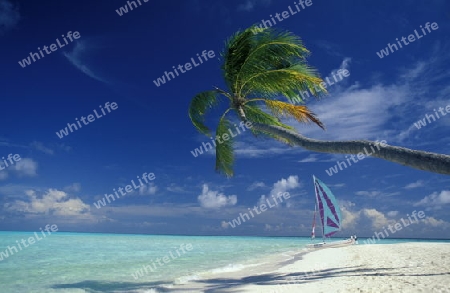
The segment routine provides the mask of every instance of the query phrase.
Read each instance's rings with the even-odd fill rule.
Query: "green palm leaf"
[[[265,100],[266,105],[269,110],[277,117],[290,117],[296,120],[301,123],[307,123],[312,122],[320,127],[325,130],[325,126],[323,124],[316,116],[316,115],[305,106],[301,105],[292,105],[292,104],[279,101],[269,100]]]
[[[310,91],[315,96],[319,96],[320,92],[327,92],[325,88],[320,84],[324,81],[317,76],[314,70],[303,64],[298,64],[286,68],[269,70],[257,73],[252,76],[242,84],[240,91],[244,96],[248,95],[250,92],[255,95],[261,96],[265,98],[274,99],[280,96],[286,97],[289,101],[294,102],[298,101],[299,97],[299,91]]]
[[[207,91],[197,94],[192,100],[190,104],[188,113],[192,123],[196,127],[198,131],[210,137],[210,130],[204,123],[204,116],[208,110],[216,106],[219,101],[218,97],[218,92],[215,90],[211,91]]]
[[[244,109],[246,116],[247,119],[253,123],[258,123],[262,124],[279,126],[290,130],[296,130],[292,127],[282,123],[279,119],[267,113],[260,109],[257,105],[253,105],[249,103],[248,103],[244,105]]]
[[[290,65],[303,60],[309,55],[309,52],[303,45],[300,38],[289,32],[278,31],[271,29],[266,29],[258,33],[257,44],[255,47],[247,57],[244,62],[239,73],[238,77],[245,81],[250,76],[256,73],[268,70],[289,67]]]
[[[255,105],[249,103],[245,105],[245,110],[246,116],[248,120],[254,123],[259,123],[269,125],[274,125],[282,127],[290,130],[294,130],[294,128],[285,124],[281,123],[279,119],[265,112]],[[267,137],[275,139],[281,142],[290,145],[294,144],[289,140],[273,134],[251,128],[252,133],[256,136],[263,135]]]
[[[229,134],[229,130],[233,126],[231,122],[222,116],[219,122],[217,129],[216,135],[221,141],[216,140],[216,171],[224,174],[229,177],[233,176],[233,168],[232,168],[234,161],[233,142],[233,137]]]
[[[235,86],[238,74],[243,64],[243,63],[254,46],[255,41],[254,37],[257,32],[253,27],[251,27],[243,31],[239,31],[236,33],[226,41],[225,46],[226,49],[221,54],[224,60],[222,67],[223,74],[228,87],[234,93],[236,88]]]

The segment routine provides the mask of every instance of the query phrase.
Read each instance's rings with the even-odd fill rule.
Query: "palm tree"
[[[302,91],[310,91],[315,97],[319,97],[321,92],[326,93],[326,89],[320,85],[323,81],[312,67],[307,64],[306,58],[310,52],[303,46],[300,38],[289,32],[253,26],[247,29],[236,33],[226,41],[221,68],[223,72],[227,90],[216,87],[212,90],[199,93],[192,99],[189,109],[189,116],[196,129],[207,136],[211,136],[210,130],[205,124],[204,116],[208,110],[216,106],[222,101],[228,99],[229,107],[220,118],[216,131],[216,137],[223,137],[232,127],[232,122],[227,118],[228,114],[234,112],[241,121],[251,123],[253,134],[268,136],[293,146],[299,146],[311,151],[338,154],[357,154],[377,143],[366,140],[344,141],[322,141],[305,137],[296,132],[294,128],[281,122],[280,118],[289,117],[305,123],[312,122],[324,129],[322,122],[306,106],[297,104],[303,102],[298,93]],[[450,156],[448,155],[413,150],[401,147],[386,145],[378,151],[374,152],[372,156],[421,170],[444,174],[450,174]],[[233,148],[234,140],[231,136],[228,140],[216,144],[216,170],[228,176],[232,176],[234,159]],[[279,101],[280,96],[286,98],[288,102]]]

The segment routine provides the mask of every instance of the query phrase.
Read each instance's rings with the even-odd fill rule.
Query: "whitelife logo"
[[[417,224],[419,223],[419,219],[421,219],[425,218],[425,213],[422,211],[417,212],[414,210],[411,215],[407,214],[408,219],[406,221],[402,218],[400,219],[401,221],[396,222],[393,226],[389,225],[388,224],[387,230],[384,226],[381,232],[375,232],[373,237],[368,239],[364,241],[363,240],[364,244],[374,244],[378,240],[380,240],[380,236],[384,239],[390,235],[387,231],[388,228],[392,235],[398,231],[402,230],[403,228],[408,226],[412,224]],[[411,218],[411,216],[416,220],[414,222]],[[377,240],[375,239],[376,236]]]
[[[182,255],[178,249],[174,250],[178,256],[179,257],[175,256],[174,255],[170,250],[169,254],[161,258],[157,258],[156,261],[160,267],[174,260],[193,249],[193,247],[191,243],[185,244],[184,243],[180,245],[180,250],[182,251]],[[150,272],[148,271],[152,272],[156,271],[158,268],[155,263],[155,261],[151,260],[152,261],[150,265],[145,265],[134,273],[132,273],[133,278],[136,280],[144,276]],[[170,254],[171,260],[169,257]],[[160,262],[163,261],[164,263]]]
[[[191,153],[194,157],[198,157],[199,155],[207,152],[213,148],[211,144],[212,143],[207,142],[207,143],[203,142],[201,146],[193,151],[191,151]],[[223,133],[221,137],[220,136],[216,136],[215,138],[211,138],[211,141],[215,148],[218,144],[222,144],[225,141],[229,141],[230,137],[227,133]],[[253,127],[252,122],[248,121],[246,122],[240,122],[240,126],[239,126],[242,130],[242,132],[245,132],[244,124],[247,129],[249,129]],[[235,135],[230,128],[228,131],[232,137],[236,137],[239,133],[240,135],[242,133],[236,125],[235,129],[237,133]],[[221,139],[222,137],[223,141],[219,140]]]
[[[346,69],[338,69],[336,73],[332,73],[332,76],[334,80],[334,83],[331,79],[330,81],[330,77],[326,77],[324,82],[319,83],[321,84],[319,85],[325,89],[326,89],[331,86],[340,82],[345,78],[350,76],[350,72]],[[313,96],[313,94],[310,89],[307,91],[300,91],[300,96],[301,94],[302,99],[295,102],[297,102],[303,104],[303,101],[312,96]],[[314,86],[315,92],[319,93],[323,90],[315,85]],[[337,74],[338,78],[335,78]]]
[[[165,71],[163,76],[157,78],[157,80],[153,80],[154,84],[158,87],[173,79],[179,75],[177,68],[181,73],[185,73],[193,68],[192,66],[193,64],[195,68],[196,67],[200,65],[205,61],[205,62],[208,61],[208,58],[214,58],[216,53],[212,50],[208,51],[204,50],[201,55],[197,54],[197,58],[200,63],[196,63],[196,62],[193,56],[191,59],[192,63],[188,62],[186,64],[182,65],[179,64],[176,69],[174,65],[172,67],[175,73],[175,75],[173,72],[169,71],[170,72]],[[202,58],[202,56],[204,60],[203,62]],[[166,80],[167,77],[167,82]]]
[[[0,251],[0,261],[6,260],[7,258],[20,251],[22,251],[22,247],[21,244],[26,248],[30,246],[35,243],[36,243],[36,240],[39,241],[47,237],[47,235],[51,235],[52,232],[54,232],[58,231],[58,228],[56,224],[51,225],[47,224],[44,229],[44,231],[43,231],[41,227],[40,229],[42,236],[40,238],[36,231],[34,234],[35,237],[29,237],[27,240],[21,239],[20,243],[16,239],[17,247],[14,244],[11,248],[11,246],[7,246],[7,250],[6,248],[5,251]],[[48,233],[47,234],[43,232],[45,231]]]
[[[133,186],[133,188],[131,185],[126,185],[125,188],[119,187],[117,192],[115,188],[113,189],[117,199],[119,198],[118,191],[119,191],[122,196],[124,196],[128,193],[132,192],[134,187],[135,190],[140,188],[144,186],[144,184],[139,176],[137,176],[140,185],[136,185],[133,179],[131,182]],[[98,202],[93,204],[98,210],[102,207],[106,206],[106,199],[110,204],[112,198],[112,201],[115,201],[115,198],[113,194],[106,194],[104,195],[103,199],[96,201]],[[155,179],[156,178],[154,173],[143,173],[142,178],[145,182],[147,184],[151,181]],[[126,192],[125,194],[123,191],[124,189]]]
[[[401,40],[405,46],[415,41],[417,36],[417,40],[421,38],[427,34],[421,24],[420,26],[421,30],[423,34],[424,35],[419,35],[421,34],[416,31],[418,30],[414,30],[415,35],[411,33],[408,37],[408,42],[406,41],[406,37],[402,37]],[[384,58],[384,57],[389,55],[389,48],[391,51],[391,53],[394,53],[393,47],[397,52],[399,49],[395,43],[393,44],[388,43],[386,48],[381,50],[377,52],[376,53],[380,59]],[[435,22],[432,23],[428,22],[425,25],[426,30],[427,28],[428,33],[431,33],[430,26],[432,30],[436,30],[439,28],[437,23]],[[403,48],[401,42],[396,38],[397,43],[400,48]]]
[[[277,19],[279,23],[280,22],[304,10],[308,7],[312,6],[312,0],[308,0],[304,1],[303,0],[299,0],[297,5],[297,2],[294,2],[295,9],[293,9],[289,4],[288,9],[290,11],[284,11],[281,13],[275,13],[275,17],[271,14],[269,20],[264,20],[266,19],[261,20],[261,24],[258,26],[261,30],[262,29],[264,25],[264,28],[268,28],[273,26],[277,24]]]
[[[44,50],[47,55],[48,55],[57,50],[58,48],[56,44],[52,44],[49,46],[43,46],[42,50],[38,46],[38,50],[40,54],[31,52],[29,54],[30,56],[23,60],[18,62],[21,67],[23,68],[27,66],[27,65],[31,65],[31,61],[32,59],[34,63],[35,62],[41,58],[45,57],[44,53],[41,51]],[[65,37],[70,38],[68,39],[72,42],[77,39],[81,37],[80,33],[76,30],[72,35],[72,31],[69,31],[66,36],[62,35],[65,45],[61,43],[59,39],[57,37],[56,42],[60,48],[64,47],[64,46],[69,44],[66,38]],[[48,50],[50,47],[50,51]]]
[[[428,119],[428,124],[432,124],[431,123],[436,121],[436,120],[441,118],[435,108],[434,111],[434,116],[433,114],[427,115],[429,114],[425,114],[425,118],[424,118],[421,120],[419,120],[415,123],[414,124],[417,129],[427,126],[427,122],[426,122]],[[443,107],[439,107],[438,110],[441,114],[442,116],[446,116],[448,112],[449,115],[450,113],[450,104],[446,106],[445,109]],[[431,117],[434,120],[432,121],[431,122]]]
[[[279,203],[283,203],[283,197],[285,201],[286,200],[290,198],[290,196],[289,192],[285,192],[283,193],[279,192],[277,196],[273,195],[272,196],[274,202],[274,206],[270,204],[269,198],[265,198],[267,203],[268,204],[262,203],[259,206],[260,212],[258,211],[258,207],[254,206],[253,209],[249,208],[248,209],[249,213],[250,213],[253,219],[255,216],[252,211],[253,210],[258,215],[262,213],[263,212],[267,211],[267,206],[270,208],[278,206]],[[247,213],[243,212],[245,213],[240,213],[238,217],[227,223],[233,228],[240,225],[246,222],[246,218],[245,220],[244,216],[250,221],[250,217]],[[279,202],[278,203],[276,197],[278,197]],[[242,222],[241,221],[242,218]]]
[[[369,153],[365,147],[363,149],[365,153],[365,154],[361,152],[356,155],[356,156],[352,154],[350,157],[347,155],[345,156],[346,160],[350,167],[352,165],[350,160],[351,160],[355,163],[359,162],[367,157],[369,157],[376,152],[376,151],[371,144],[370,147],[373,152]],[[343,162],[337,161],[337,164],[327,170],[325,170],[328,175],[331,176],[338,173],[340,168],[341,171],[349,167],[347,165],[344,160]],[[374,144],[378,151],[380,151],[382,147],[386,147],[387,145],[386,139],[379,142],[377,140]]]
[[[99,115],[95,109],[93,111],[95,115],[91,114],[90,114],[86,117],[83,116],[79,119],[84,123],[82,124],[87,125],[91,122],[95,121],[95,117],[100,118],[107,114],[106,113],[103,107],[100,105],[101,110],[103,114],[104,115]],[[68,127],[66,127],[55,133],[61,140],[64,136],[68,136],[70,134],[69,131],[71,132],[75,131],[72,129],[78,130],[78,126],[74,123],[70,124],[71,123],[67,123]],[[111,113],[111,109],[115,111],[118,107],[118,106],[116,102],[111,102],[113,103],[106,102],[105,105],[106,110],[107,109],[108,113]],[[80,129],[82,126],[78,118],[75,118],[76,121]],[[86,118],[87,120],[89,122],[86,122]]]
[[[9,154],[6,160],[3,156],[2,158],[4,166],[3,167],[0,161],[0,171],[6,169],[6,168],[11,166],[15,164],[13,163],[15,162],[19,162],[21,159],[19,154],[14,154],[16,155]],[[9,165],[7,161],[7,159],[10,163]],[[14,162],[13,161],[14,158]]]

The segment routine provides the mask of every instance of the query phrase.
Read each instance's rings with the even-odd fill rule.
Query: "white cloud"
[[[201,206],[205,208],[219,208],[227,206],[232,206],[236,204],[237,202],[237,197],[238,196],[234,195],[227,196],[223,194],[216,191],[209,190],[208,185],[204,183],[202,190],[202,194],[198,196],[198,200]]]
[[[88,76],[96,80],[106,83],[109,83],[100,77],[96,74],[87,66],[85,61],[87,53],[88,53],[91,48],[92,47],[88,45],[86,41],[84,41],[78,40],[75,44],[74,49],[70,52],[63,52],[63,55],[78,69],[84,73]]]
[[[261,196],[258,201],[257,204],[257,206],[261,206],[261,204],[266,204],[267,200],[271,201],[273,200],[269,197],[266,197],[266,195],[261,195]]]
[[[330,83],[330,87],[335,87],[336,85],[340,85],[341,82],[345,82],[345,78],[347,78],[350,76],[342,76],[342,80],[340,80],[339,75],[344,70],[345,70],[349,71],[348,75],[349,73],[350,75],[349,67],[350,69],[351,58],[347,57],[345,58],[344,58],[340,65],[338,69],[336,69],[332,70],[328,77],[328,78],[330,81],[334,81],[333,75],[334,76],[336,76],[336,79],[340,82],[337,82],[333,84]],[[327,89],[328,92],[330,92],[330,89]]]
[[[29,145],[37,150],[38,150],[47,154],[53,155],[55,151],[45,146],[42,142],[34,141]]]
[[[225,221],[222,221],[221,224],[221,226],[223,229],[227,229],[229,227],[229,223]]]
[[[360,212],[357,212],[351,211],[346,208],[341,208],[341,210],[342,220],[341,225],[343,229],[354,229],[356,226],[356,224],[360,217]]]
[[[422,180],[418,180],[418,181],[408,184],[403,188],[407,189],[412,189],[425,186],[425,182]]]
[[[28,197],[28,201],[17,200],[11,204],[5,204],[6,208],[12,211],[35,214],[42,214],[60,216],[77,216],[86,214],[90,211],[90,207],[78,198],[70,198],[66,192],[55,189],[50,189],[41,196],[37,195],[36,191],[27,189],[26,194]]]
[[[363,215],[372,221],[372,227],[376,229],[381,229],[382,227],[386,227],[389,223],[394,223],[394,221],[390,220],[387,219],[383,213],[378,211],[375,209],[362,209],[361,211]]]
[[[139,194],[142,195],[153,195],[157,193],[158,187],[152,183],[148,184],[150,185],[142,185],[139,189]]]
[[[421,200],[420,201],[415,203],[414,206],[424,206],[432,208],[439,209],[444,205],[446,204],[450,204],[450,190],[444,190],[439,193],[440,192],[435,192],[425,197]]]
[[[301,186],[301,185],[298,179],[298,176],[291,175],[286,179],[283,178],[273,184],[273,187],[270,193],[271,194],[267,196],[262,194],[257,203],[258,207],[262,204],[266,204],[268,200],[269,201],[273,203],[274,201],[272,197],[270,195],[277,197],[279,193],[283,194],[284,193],[297,188]],[[282,201],[286,204],[287,208],[291,206],[289,202],[290,201]],[[277,205],[277,207],[283,206],[282,205],[282,204]]]
[[[328,184],[328,187],[337,188],[341,188],[346,186],[346,184],[344,183],[340,183],[336,184]]]
[[[369,224],[373,228],[377,230],[382,228],[389,224],[394,223],[395,221],[387,219],[385,215],[381,212],[375,209],[364,208],[359,210],[352,209],[356,205],[352,202],[346,201],[339,201],[342,215],[343,219],[341,224],[343,229],[350,230],[357,229]]]
[[[399,216],[399,211],[389,211],[384,213],[374,208],[370,208],[354,209],[355,204],[349,201],[340,201],[339,202],[343,219],[341,223],[342,228],[347,231],[352,231],[359,230],[363,234],[369,231],[383,231],[383,229],[387,229],[389,225],[393,226],[397,223],[404,223],[400,221],[402,218],[395,218]],[[442,229],[450,228],[450,223],[430,217],[420,220],[421,223],[434,227],[444,228]],[[403,219],[408,221],[405,215]]]
[[[277,141],[273,140],[255,140],[251,143],[247,143],[242,141],[237,141],[236,144],[235,152],[239,157],[254,158],[266,157],[266,156],[283,154],[287,152],[295,153],[296,152],[306,152],[300,148],[294,149],[286,145],[284,145]]]
[[[365,196],[372,197],[380,196],[382,193],[379,191],[358,191],[354,194],[361,196]]]
[[[339,67],[339,68],[331,70],[327,77],[322,77],[325,82],[325,87],[327,91],[329,96],[333,95],[333,93],[342,93],[345,87],[349,82],[350,72],[349,67],[350,69],[351,58],[348,57],[344,58]],[[311,91],[301,91],[299,98],[306,102],[314,98]],[[326,95],[321,91],[318,96],[324,97]],[[306,125],[303,122],[302,125]],[[345,72],[345,76],[343,75]]]
[[[1,171],[0,172],[0,180],[3,180],[9,177],[9,173],[13,173],[14,172],[19,176],[36,176],[37,174],[38,163],[33,160],[34,159],[28,158],[19,158],[21,159],[17,162],[13,161],[14,164],[9,164],[9,160],[8,162],[8,166],[7,166],[2,162],[0,162],[0,166],[5,169]]]
[[[297,162],[304,163],[316,162],[320,159],[318,159],[316,154],[311,154],[309,155],[305,158]]]
[[[271,190],[271,194],[277,196],[279,192],[283,193],[290,190],[297,188],[301,186],[297,176],[290,175],[287,179],[283,178],[277,182],[273,184],[273,189]]]
[[[450,49],[448,41],[447,43],[436,43],[428,59],[417,62],[411,66],[406,68],[401,71],[400,80],[404,81],[410,88],[410,102],[402,109],[397,110],[404,115],[406,119],[401,119],[397,125],[404,127],[401,132],[395,135],[401,142],[406,141],[422,145],[439,143],[448,137],[443,135],[441,140],[436,140],[434,129],[441,127],[442,131],[446,131],[446,126],[450,125],[449,120],[445,119],[440,119],[438,123],[433,123],[427,126],[427,131],[418,130],[413,124],[423,118],[426,113],[432,114],[437,109],[448,104],[448,95],[450,91],[450,87],[447,81],[450,76],[450,73],[446,70],[450,59]]]
[[[355,203],[348,201],[339,200],[339,204],[341,211],[342,218],[341,225],[343,229],[354,229],[360,217],[360,211],[356,211],[352,209],[355,205]]]
[[[275,225],[265,224],[264,229],[266,231],[279,231],[283,229],[283,223],[282,223],[278,225]]]
[[[416,119],[411,117],[425,108],[432,109],[449,103],[442,103],[448,95],[449,87],[438,88],[430,85],[437,81],[444,81],[448,76],[443,67],[449,57],[448,50],[438,50],[432,55],[440,57],[432,57],[427,61],[425,67],[423,62],[418,62],[404,69],[390,85],[375,81],[371,87],[363,86],[354,80],[352,86],[344,88],[345,80],[330,87],[332,93],[320,101],[311,101],[310,108],[327,127],[327,132],[322,132],[312,127],[308,127],[301,124],[296,124],[296,128],[305,136],[330,140],[337,139],[342,140],[365,139],[385,139],[392,144],[401,142],[408,137],[417,140],[417,136],[411,137],[414,128],[411,124],[420,117],[419,113]],[[348,70],[350,64],[349,59],[345,58],[341,67]],[[431,105],[429,95],[436,96]]]
[[[447,222],[442,220],[436,219],[433,217],[427,217],[421,220],[421,221],[427,225],[434,227],[439,227],[439,226],[445,229],[445,228],[450,226],[450,223]]]
[[[64,187],[64,191],[69,192],[79,192],[81,189],[81,184],[79,183],[74,183],[68,186]]]
[[[23,158],[19,161],[15,163],[11,168],[13,170],[17,171],[17,172],[21,177],[21,175],[26,176],[33,176],[37,175],[36,172],[39,164],[32,159],[30,158]]]
[[[395,196],[401,194],[400,192],[382,193],[384,192],[376,191],[358,191],[354,194],[361,196],[374,197],[384,197]]]
[[[399,211],[389,211],[387,214],[387,216],[392,217],[394,217],[398,215]]]
[[[184,187],[179,186],[175,183],[171,183],[166,189],[171,192],[178,193],[187,193],[187,192]]]
[[[276,196],[272,195],[272,196],[261,195],[257,203],[257,206],[261,206],[263,204],[269,207],[270,209],[271,205],[273,205],[277,208],[279,208],[283,206],[284,205],[288,208],[294,207],[291,201],[285,200],[281,197]],[[289,194],[288,191],[287,194]]]
[[[0,0],[0,35],[1,35],[12,29],[16,26],[20,19],[20,15],[18,9],[18,7],[15,7],[10,1],[6,0]]]
[[[252,191],[258,188],[264,188],[266,187],[265,183],[261,182],[253,182],[247,189],[248,191]]]
[[[366,89],[356,85],[350,87],[343,91],[328,97],[321,102],[313,102],[309,107],[326,126],[327,132],[320,131],[316,128],[297,123],[296,126],[299,132],[306,136],[315,138],[328,139],[349,140],[366,138],[377,139],[385,136],[384,126],[391,117],[385,113],[390,112],[392,108],[400,105],[407,100],[407,89],[400,86],[390,86],[376,85]]]

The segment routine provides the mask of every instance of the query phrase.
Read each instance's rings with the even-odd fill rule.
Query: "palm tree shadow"
[[[390,273],[391,270],[396,270],[400,268],[383,268],[369,269],[361,268],[361,266],[353,266],[355,267],[338,268],[334,268],[313,272],[299,272],[287,274],[268,274],[248,276],[240,279],[226,278],[220,278],[195,281],[198,283],[203,283],[207,285],[205,293],[226,293],[237,292],[239,286],[251,284],[263,286],[266,285],[277,285],[300,284],[315,282],[329,278],[334,278],[354,276],[427,276],[450,275],[450,272],[430,274],[416,274]]]
[[[274,273],[258,275],[253,275],[241,278],[218,278],[203,280],[192,281],[193,285],[198,285],[202,292],[209,293],[226,293],[239,292],[239,287],[245,285],[251,284],[263,286],[266,285],[279,285],[300,284],[316,282],[329,278],[333,278],[357,276],[427,276],[450,275],[450,272],[427,274],[416,274],[394,273],[389,271],[401,268],[384,268],[368,269],[361,266],[353,266],[344,268],[333,268],[312,272],[298,272],[286,274],[278,274]],[[89,293],[135,292],[135,290],[152,289],[156,289],[160,292],[193,292],[192,289],[184,288],[165,288],[161,286],[168,282],[147,282],[143,283],[121,282],[109,282],[90,280],[85,281],[69,284],[56,284],[51,287],[54,289],[82,289]]]

